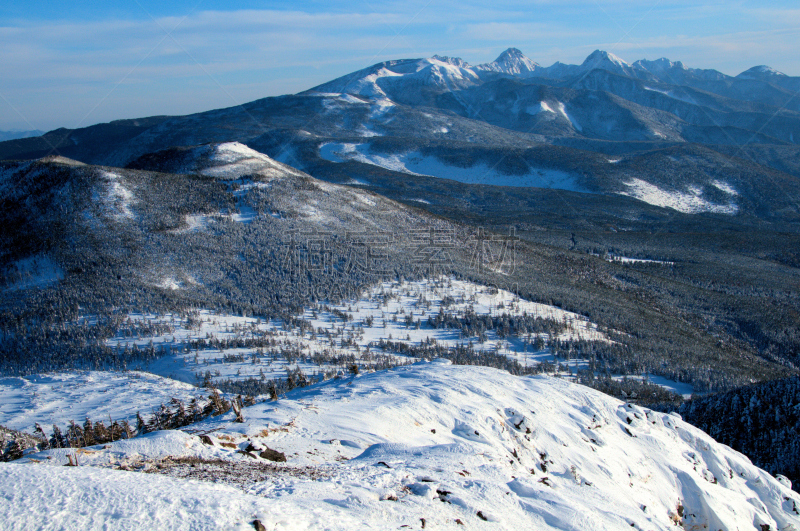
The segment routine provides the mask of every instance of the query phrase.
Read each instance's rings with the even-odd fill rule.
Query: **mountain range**
[[[799,152],[793,138],[800,127],[800,100],[794,97],[799,80],[759,66],[732,78],[712,70],[692,69],[665,59],[627,63],[607,52],[595,51],[580,65],[557,64],[543,68],[512,47],[493,62],[472,67],[461,59],[436,56],[426,59],[388,61],[342,77],[299,94],[259,100],[244,105],[182,117],[157,117],[113,122],[76,130],[59,129],[35,138],[0,143],[0,158],[33,158],[56,153],[87,163],[125,167],[137,158],[168,146],[188,146],[211,142],[239,141],[278,160],[315,174],[337,172],[332,166],[345,160],[374,165],[396,172],[454,178],[471,167],[474,180],[507,184],[628,196],[658,206],[691,213],[708,212],[745,215],[770,220],[795,220]],[[550,172],[557,178],[532,180],[531,176]],[[509,178],[491,181],[493,173]],[[419,159],[410,166],[400,159]]]
[[[800,343],[795,294],[782,289],[795,283],[800,256],[796,251],[800,156],[792,138],[800,113],[790,109],[793,78],[760,66],[734,77],[665,60],[628,63],[607,52],[595,51],[580,65],[540,66],[512,47],[489,64],[473,66],[458,58],[437,57],[383,62],[303,92],[187,116],[125,120],[0,143],[0,158],[41,160],[3,163],[5,286],[25,286],[22,277],[53,278],[103,302],[110,288],[124,298],[134,282],[146,292],[170,278],[199,303],[207,299],[241,311],[274,311],[291,298],[274,250],[302,228],[345,235],[357,230],[391,231],[440,225],[466,236],[481,227],[506,235],[510,230],[529,246],[524,262],[551,270],[535,288],[518,267],[515,277],[534,299],[559,301],[583,314],[597,314],[596,301],[619,307],[620,292],[642,300],[604,320],[606,325],[629,329],[644,304],[689,322],[704,333],[736,339],[724,344],[796,368],[795,345]],[[573,270],[560,272],[549,248],[592,256],[617,256],[675,264],[669,275],[610,271],[590,263],[590,284],[576,289]],[[236,281],[230,276],[247,248],[249,233],[270,253],[257,255],[265,282],[259,285],[244,269]],[[224,252],[209,255],[205,265],[227,272],[220,277],[191,262],[190,256],[209,253],[200,241],[212,226],[228,235]],[[391,271],[413,271],[405,250],[390,257]],[[656,325],[667,334],[646,348],[679,340],[677,329]],[[450,253],[451,263],[469,264],[471,257]],[[741,379],[743,369],[730,369],[721,378]],[[6,306],[14,316],[19,308],[12,298]],[[685,355],[671,348],[673,362]],[[608,292],[586,297],[600,286]],[[341,274],[345,286],[357,283]],[[702,386],[716,386],[704,375]],[[129,243],[114,248],[118,237]],[[161,190],[161,181],[176,190]],[[694,369],[681,378],[696,378]]]

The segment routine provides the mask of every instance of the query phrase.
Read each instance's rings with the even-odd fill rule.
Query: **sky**
[[[763,63],[789,75],[800,76],[800,8],[795,1],[722,1],[710,2],[654,0],[577,0],[487,1],[392,0],[239,2],[212,0],[136,0],[80,1],[27,0],[0,5],[0,130],[50,130],[61,127],[76,128],[113,120],[158,115],[179,115],[232,106],[265,97],[299,92],[345,74],[388,59],[429,57],[435,54],[460,57],[473,65],[492,61],[506,48],[515,47],[545,67],[557,61],[579,65],[595,48],[609,51],[629,62],[664,57],[698,68],[713,68],[731,76]]]

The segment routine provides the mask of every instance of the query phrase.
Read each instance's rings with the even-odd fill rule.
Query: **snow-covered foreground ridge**
[[[244,410],[245,423],[235,423],[231,414],[191,426],[186,432],[160,432],[80,452],[78,467],[63,467],[71,450],[52,450],[0,467],[0,511],[3,529],[249,529],[256,518],[268,529],[439,529],[567,529],[572,530],[663,529],[762,530],[800,530],[799,496],[740,455],[677,418],[621,402],[593,390],[551,377],[518,377],[493,369],[436,361],[330,381],[290,393],[285,399],[257,404]],[[231,470],[242,470],[242,477],[226,475],[226,482],[241,488],[113,469],[121,466],[179,476],[175,462],[188,457],[199,458],[190,475],[196,477],[216,459],[229,460]],[[244,475],[263,459],[237,452],[249,445],[285,452],[288,462],[274,465],[271,473]],[[203,444],[197,434],[207,434],[214,445]]]

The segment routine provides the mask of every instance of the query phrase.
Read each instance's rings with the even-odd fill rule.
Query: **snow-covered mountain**
[[[658,81],[669,84],[685,84],[690,83],[692,79],[697,79],[707,81],[717,81],[724,80],[727,76],[713,69],[704,69],[688,68],[680,61],[673,62],[666,58],[661,58],[656,60],[639,60],[633,63],[631,67],[642,70],[645,70],[654,76]]]
[[[501,53],[495,61],[476,66],[476,70],[490,71],[508,75],[524,77],[529,77],[540,69],[540,65],[528,58],[518,48],[510,48]]]
[[[145,155],[129,164],[130,169],[147,169],[176,174],[198,174],[225,180],[256,176],[266,182],[287,177],[294,178],[308,177],[295,168],[279,162],[238,142],[228,142],[217,144],[206,144],[198,146],[173,148]]]
[[[461,59],[437,56],[426,59],[388,61],[337,79],[311,89],[314,93],[344,93],[374,98],[387,97],[400,103],[417,103],[425,101],[425,92],[456,91],[480,83],[480,77],[476,71]]]
[[[800,88],[800,78],[789,76],[766,65],[761,65],[749,69],[736,76],[736,79],[758,81],[780,87],[791,92],[797,92]]]
[[[751,68],[743,72],[736,76],[737,78],[744,79],[781,79],[787,77],[785,74],[765,65],[760,65]]]
[[[637,77],[641,76],[641,72],[617,56],[612,53],[600,50],[596,50],[588,56],[580,66],[569,73],[572,75],[583,75],[595,69],[605,70],[620,75],[631,77]]]
[[[661,414],[552,377],[516,377],[493,369],[453,365],[438,361],[330,381],[243,409],[244,423],[236,423],[233,412],[177,431],[163,431],[81,450],[61,449],[32,454],[17,463],[0,465],[0,508],[5,516],[5,530],[37,528],[45,518],[48,529],[252,529],[254,519],[267,529],[459,528],[569,530],[650,529],[792,529],[800,526],[799,495],[740,455],[673,415]],[[64,467],[70,456],[77,456],[78,467]]]

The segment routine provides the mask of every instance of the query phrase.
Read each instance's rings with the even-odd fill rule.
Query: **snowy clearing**
[[[565,106],[562,102],[558,102],[558,107],[559,113],[571,123],[574,129],[580,132],[582,131],[582,127],[567,111]]]
[[[155,360],[135,368],[193,384],[206,380],[213,382],[285,379],[289,372],[298,368],[314,381],[347,371],[354,362],[366,367],[417,360],[406,353],[405,347],[422,349],[428,347],[467,348],[475,352],[512,358],[523,367],[533,367],[546,362],[548,368],[567,376],[589,368],[589,360],[576,355],[554,354],[550,344],[565,341],[610,342],[606,333],[584,317],[555,307],[524,300],[508,291],[448,278],[434,280],[384,283],[371,289],[358,299],[336,304],[321,303],[306,309],[301,316],[305,329],[276,320],[218,314],[205,309],[183,315],[131,314],[118,334],[104,343],[114,349],[154,349],[161,352]],[[527,332],[511,331],[503,333],[490,325],[482,333],[474,322],[487,317],[501,319],[504,315],[515,318]],[[659,385],[669,390],[678,390],[681,384],[664,379]],[[471,333],[464,334],[460,323],[472,321]],[[450,324],[432,325],[439,318]],[[157,326],[160,333],[151,332]]]
[[[672,261],[668,261],[649,259],[644,259],[634,258],[610,254],[603,257],[607,262],[628,263],[658,264],[665,265],[673,265],[676,263]],[[599,256],[601,255],[592,253],[593,256]]]
[[[690,187],[686,192],[676,191],[666,191],[653,184],[637,178],[633,179],[627,183],[628,189],[620,194],[635,198],[655,206],[671,208],[678,211],[691,214],[705,212],[727,214],[737,214],[739,205],[732,203],[725,205],[714,204],[702,197],[702,190],[696,187]]]
[[[131,209],[132,204],[136,201],[133,194],[121,181],[121,177],[115,173],[101,170],[100,175],[102,184],[93,192],[93,200],[99,207],[103,215],[116,221],[121,222],[133,219],[134,215]]]
[[[607,335],[584,317],[555,307],[524,300],[510,292],[455,279],[443,278],[436,280],[385,283],[373,288],[359,299],[346,301],[337,305],[321,303],[299,315],[308,325],[305,330],[286,326],[282,321],[218,314],[203,309],[188,316],[129,314],[125,327],[116,337],[106,340],[105,344],[114,349],[163,349],[167,354],[138,368],[195,385],[208,372],[213,380],[221,379],[242,380],[252,378],[284,378],[288,370],[298,367],[313,378],[320,377],[322,372],[344,370],[353,359],[370,366],[375,355],[385,355],[402,360],[407,357],[388,347],[385,351],[378,346],[382,339],[415,347],[432,344],[445,347],[468,346],[478,351],[495,353],[512,358],[526,366],[555,360],[547,344],[549,340],[579,340],[609,342]],[[487,330],[482,338],[477,335],[463,336],[461,330],[449,327],[434,328],[428,322],[441,314],[455,320],[471,315],[500,317],[504,315],[542,319],[542,332],[501,337],[496,330]],[[311,362],[316,354],[341,361],[329,365]],[[586,360],[573,360],[570,365],[585,369]],[[158,326],[163,333],[154,334],[143,331]],[[295,353],[289,359],[278,354],[278,350]],[[554,336],[543,330],[558,330]]]
[[[525,110],[525,112],[531,115],[535,115],[541,112],[546,112],[555,113],[551,107],[550,107],[546,101],[542,101],[537,105],[528,106]]]
[[[46,255],[40,254],[11,263],[6,274],[7,279],[11,281],[5,287],[6,290],[18,290],[27,289],[35,287],[45,287],[58,282],[64,278],[64,273],[63,269]]]
[[[735,196],[739,195],[738,191],[729,184],[723,181],[718,180],[714,180],[711,184],[720,190],[730,195]]]

